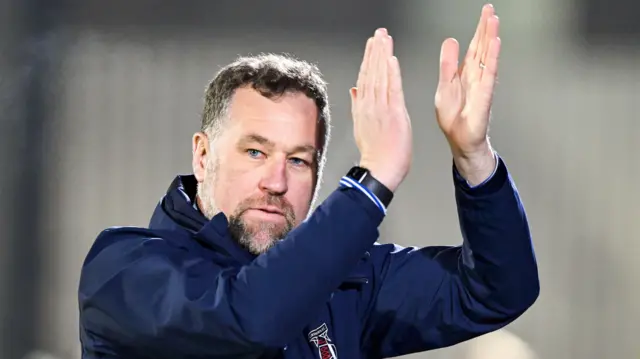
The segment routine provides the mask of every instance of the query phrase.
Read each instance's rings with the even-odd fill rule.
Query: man
[[[514,320],[533,304],[539,292],[537,269],[525,213],[504,163],[489,145],[487,130],[499,52],[498,21],[491,6],[485,6],[474,38],[461,68],[457,67],[458,43],[450,38],[442,46],[440,79],[435,100],[438,120],[453,153],[455,192],[464,242],[460,247],[405,248],[376,242],[380,225],[395,191],[406,176],[411,162],[411,127],[403,95],[399,65],[386,30],[380,29],[368,40],[356,88],[351,89],[355,139],[361,155],[361,162],[342,179],[341,186],[310,214],[320,181],[329,137],[329,114],[326,86],[316,68],[304,62],[276,55],[241,58],[219,72],[206,91],[202,130],[193,136],[193,175],[177,177],[154,212],[149,228],[112,228],[100,233],[83,266],[79,291],[81,338],[84,358],[385,358],[452,345],[501,328]]]

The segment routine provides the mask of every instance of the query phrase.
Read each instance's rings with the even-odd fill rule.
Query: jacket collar
[[[185,231],[206,246],[224,252],[242,263],[248,263],[256,257],[243,248],[231,238],[228,229],[228,218],[221,212],[209,220],[194,206],[197,190],[197,181],[193,175],[178,175],[171,183],[166,193],[156,208],[150,221],[149,229],[157,229],[179,231]]]

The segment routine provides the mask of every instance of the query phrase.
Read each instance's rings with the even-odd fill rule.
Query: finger
[[[357,92],[361,98],[364,94],[364,91],[367,86],[368,73],[370,68],[371,56],[373,44],[373,38],[369,38],[366,43],[366,46],[357,81],[357,88],[361,90]]]
[[[402,81],[401,72],[399,62],[396,56],[391,56],[387,61],[389,81],[388,101],[391,107],[398,108],[404,108],[405,104]]]
[[[489,16],[493,15],[494,11],[493,5],[487,4],[482,7],[481,14],[475,33],[471,41],[466,55],[464,60],[470,60],[475,59],[479,50],[481,43],[482,37],[485,31],[486,20]]]
[[[379,89],[379,98],[383,103],[387,104],[389,99],[388,97],[389,91],[389,79],[390,75],[389,70],[389,61],[393,55],[393,39],[388,35],[383,35],[382,38],[382,47],[380,63],[381,67],[380,68],[379,80],[377,88]]]
[[[352,115],[353,115],[356,109],[356,107],[358,99],[358,89],[355,87],[351,87],[349,91],[351,102],[351,111]],[[358,117],[356,116],[352,116],[353,120],[356,121]]]
[[[375,88],[374,92],[376,101],[380,100],[386,103],[387,93],[387,59],[386,54],[388,45],[387,40],[388,35],[385,29],[378,29],[375,36],[376,38],[375,66],[374,73]]]
[[[481,63],[486,64],[486,59],[489,52],[490,44],[494,39],[498,38],[499,28],[499,19],[496,15],[492,15],[487,19],[486,26],[485,39],[486,47],[485,45],[482,54],[481,52],[480,59]]]
[[[442,44],[440,56],[440,60],[439,83],[443,85],[451,83],[457,75],[458,69],[459,45],[458,41],[453,38],[448,38]]]
[[[501,46],[501,41],[498,36],[490,41],[487,52],[485,60],[485,67],[482,74],[481,83],[482,88],[488,93],[492,93],[493,89],[495,85],[498,71],[498,67],[499,57]]]
[[[488,19],[492,16],[493,10],[492,6],[489,10],[485,10],[485,6],[483,8],[482,16],[483,20],[481,27],[481,31],[479,35],[479,41],[478,46],[475,53],[474,59],[480,62],[481,56],[485,53],[488,46],[487,37],[486,39],[487,27]]]
[[[378,66],[379,52],[380,48],[379,37],[376,32],[372,39],[371,52],[369,56],[369,61],[368,65],[367,76],[365,82],[367,86],[366,90],[366,96],[369,97],[375,98],[375,93],[376,75]],[[360,96],[364,97],[365,93]]]

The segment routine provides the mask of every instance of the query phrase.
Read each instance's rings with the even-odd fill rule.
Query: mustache
[[[265,196],[249,198],[242,201],[238,207],[237,216],[241,215],[248,210],[252,208],[268,206],[272,206],[277,208],[282,211],[286,218],[291,221],[295,220],[295,215],[292,206],[284,197],[280,196],[267,195]]]

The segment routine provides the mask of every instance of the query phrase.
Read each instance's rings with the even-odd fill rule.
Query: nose
[[[287,178],[287,169],[286,158],[272,158],[265,165],[263,174],[260,183],[260,189],[274,195],[282,195],[286,193],[288,189]]]

